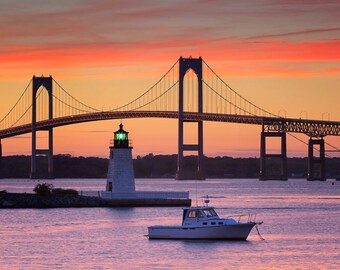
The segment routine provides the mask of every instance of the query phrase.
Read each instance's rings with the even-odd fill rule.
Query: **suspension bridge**
[[[2,147],[1,140],[26,133],[32,133],[31,178],[37,178],[36,155],[46,155],[48,159],[48,169],[49,177],[53,178],[54,173],[53,160],[53,128],[79,123],[112,119],[139,118],[171,118],[178,119],[178,144],[177,179],[185,179],[184,166],[184,151],[197,151],[197,169],[195,173],[195,179],[204,179],[203,128],[204,121],[211,121],[258,125],[262,125],[261,138],[259,178],[265,180],[273,177],[269,175],[270,168],[267,163],[267,159],[277,159],[280,164],[280,170],[275,178],[283,180],[287,180],[287,157],[286,134],[301,133],[305,134],[309,137],[308,148],[308,180],[326,180],[325,163],[325,136],[340,136],[340,122],[286,118],[281,117],[259,107],[238,93],[231,87],[201,58],[186,58],[180,57],[162,77],[151,87],[145,92],[130,102],[114,109],[105,111],[89,106],[73,96],[51,77],[33,77],[20,97],[9,112],[0,120],[0,161],[2,156]],[[197,123],[198,141],[194,144],[185,144],[183,139],[184,135],[184,124],[187,122]],[[281,150],[279,154],[268,154],[266,150],[266,139],[270,137],[277,137],[281,139]],[[48,149],[37,149],[37,131],[48,131]],[[315,151],[319,152],[319,156],[315,155]]]

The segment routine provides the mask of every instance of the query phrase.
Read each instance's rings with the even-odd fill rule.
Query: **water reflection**
[[[306,181],[270,182],[251,180],[216,179],[197,183],[198,199],[206,194],[212,195],[211,203],[219,208],[220,216],[249,212],[256,212],[259,220],[263,220],[264,224],[260,226],[260,231],[266,240],[261,242],[255,230],[250,234],[248,241],[240,242],[191,240],[187,241],[167,240],[149,240],[144,236],[147,232],[147,226],[159,224],[176,225],[181,223],[181,208],[102,208],[34,209],[0,210],[0,261],[1,269],[116,269],[294,269],[337,269],[340,258],[339,249],[340,190],[338,185],[331,186],[328,182],[320,182],[310,183]],[[195,181],[150,180],[137,180],[137,188],[147,190],[152,189],[190,191],[193,198],[196,187]],[[53,184],[58,187],[95,190],[104,187],[105,179],[66,180],[54,180]],[[36,182],[24,181],[1,180],[1,189],[25,190],[34,186]]]

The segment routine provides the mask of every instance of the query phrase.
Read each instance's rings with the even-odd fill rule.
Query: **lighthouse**
[[[159,191],[135,191],[135,184],[132,154],[132,146],[131,141],[128,136],[128,132],[123,129],[123,124],[121,123],[118,130],[114,133],[114,137],[109,146],[110,154],[107,178],[105,191],[101,191],[100,194],[101,198],[109,200],[115,199],[124,200],[126,201],[123,203],[134,204],[139,200],[139,205],[163,205],[170,203],[172,198],[174,201],[174,205],[177,205],[177,200],[184,200],[185,205],[190,205],[191,201],[189,198],[189,192]]]
[[[128,137],[128,133],[123,128],[123,124],[121,123],[118,130],[114,133],[114,139],[110,143],[109,150],[110,148],[110,155],[108,171],[107,177],[106,192],[119,193],[126,193],[135,192],[135,183],[133,167],[132,150],[132,146],[131,142]]]

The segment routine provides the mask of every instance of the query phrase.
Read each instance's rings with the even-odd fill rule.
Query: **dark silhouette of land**
[[[55,178],[105,178],[107,173],[108,165],[108,159],[95,157],[73,157],[70,155],[54,155],[55,171]],[[258,178],[259,172],[259,158],[211,157],[204,157],[206,178]],[[135,178],[174,178],[176,173],[177,159],[177,155],[156,155],[150,154],[142,157],[138,156],[134,161]],[[30,173],[30,156],[7,156],[2,158],[1,165],[1,178],[28,178]],[[307,158],[288,158],[288,178],[307,178]],[[326,158],[326,164],[327,178],[335,178],[340,176],[340,158]],[[189,179],[194,177],[197,161],[197,157],[193,156],[186,156],[185,161],[186,175]],[[47,158],[40,156],[37,160],[38,177],[43,178],[47,177],[47,171],[43,171],[47,169]],[[268,164],[274,171],[279,172],[280,164],[274,160],[268,160]]]
[[[103,199],[99,197],[90,197],[72,194],[41,196],[36,194],[22,193],[8,193],[5,191],[0,191],[0,209],[5,208],[52,208],[97,207],[166,207],[191,206],[191,199],[137,199],[139,198],[131,199]]]

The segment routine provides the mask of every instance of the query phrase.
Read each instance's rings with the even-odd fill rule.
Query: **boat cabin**
[[[212,219],[219,219],[219,217],[213,207],[194,207],[190,208],[185,208],[183,209],[183,213],[182,226],[185,225],[189,225],[196,224],[199,222],[203,222]]]

